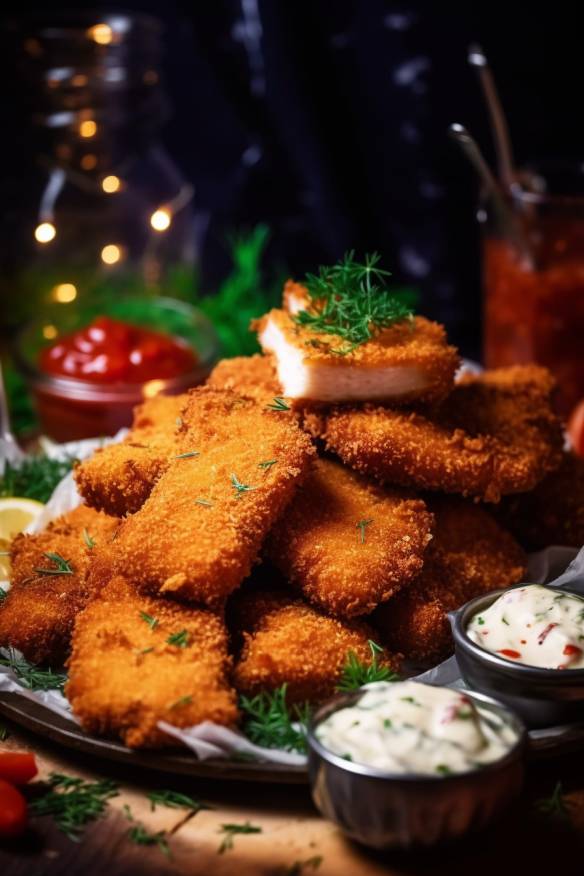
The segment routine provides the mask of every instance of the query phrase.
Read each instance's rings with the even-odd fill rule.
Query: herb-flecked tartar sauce
[[[370,684],[355,705],[337,710],[316,727],[316,736],[324,747],[345,759],[398,774],[440,775],[465,772],[502,758],[517,740],[517,733],[492,713],[481,709],[463,692],[412,681],[382,682]]]
[[[473,616],[466,630],[468,637],[485,649],[515,662],[542,668],[565,669],[584,668],[584,599],[569,593],[538,585],[529,585],[524,587],[512,589],[500,597],[487,609]]]

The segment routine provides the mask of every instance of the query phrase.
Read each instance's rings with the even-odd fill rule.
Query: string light
[[[106,45],[112,42],[113,36],[112,28],[107,24],[103,23],[99,23],[90,28],[87,32],[88,36],[97,43],[102,45]]]
[[[114,244],[110,244],[103,247],[101,251],[101,258],[104,263],[110,265],[116,264],[122,258],[122,252],[120,247]]]
[[[109,193],[113,193],[118,192],[121,186],[121,182],[118,176],[112,175],[107,175],[102,181],[102,188],[104,192]]]
[[[43,222],[36,227],[34,233],[35,238],[38,242],[43,244],[51,242],[56,237],[56,227],[50,222]]]
[[[88,139],[94,137],[97,131],[97,126],[95,120],[87,120],[82,122],[79,127],[79,132],[82,137]]]
[[[54,287],[53,292],[53,296],[56,301],[60,303],[69,303],[75,300],[77,296],[77,290],[74,284],[70,283],[62,283]]]
[[[171,212],[166,208],[159,208],[150,216],[150,223],[153,229],[159,232],[167,231],[171,223]]]
[[[58,332],[56,327],[52,324],[48,324],[43,327],[42,332],[44,339],[51,340],[57,337]]]

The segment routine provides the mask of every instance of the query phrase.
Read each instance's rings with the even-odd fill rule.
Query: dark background
[[[522,4],[391,3],[380,0],[211,0],[191,4],[162,0],[125,3],[123,8],[156,14],[165,22],[164,78],[174,113],[161,134],[171,155],[196,187],[197,228],[204,282],[210,292],[229,267],[224,235],[230,230],[266,221],[273,231],[268,257],[297,275],[338,258],[345,250],[380,251],[398,281],[416,285],[422,292],[422,311],[444,322],[464,353],[477,357],[480,349],[480,275],[475,180],[445,132],[450,121],[466,123],[492,158],[486,115],[474,72],[466,63],[467,44],[478,39],[492,63],[510,122],[518,160],[549,156],[581,158],[584,153],[580,103],[581,30],[568,4],[531,6],[527,12]],[[3,134],[0,140],[3,173],[12,179],[26,176],[30,153],[24,132],[22,85],[12,71],[3,70]],[[33,4],[5,4],[5,15],[33,10]],[[52,4],[53,11],[67,9],[71,4]],[[77,4],[76,8],[93,8],[96,4]]]

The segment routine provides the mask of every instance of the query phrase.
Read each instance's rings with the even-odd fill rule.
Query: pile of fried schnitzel
[[[105,447],[75,468],[75,479],[84,503],[37,535],[20,535],[11,544],[13,585],[0,607],[0,644],[14,647],[34,664],[68,665],[67,695],[82,726],[93,733],[119,737],[130,747],[162,747],[174,744],[157,726],[160,720],[183,728],[207,720],[233,727],[239,722],[238,696],[274,690],[285,683],[289,703],[319,702],[333,693],[350,654],[365,665],[373,659],[370,640],[383,646],[382,663],[398,671],[404,658],[431,663],[449,654],[452,646],[446,614],[476,595],[520,582],[527,568],[525,551],[555,542],[579,546],[584,540],[584,462],[563,451],[563,428],[552,408],[553,381],[547,371],[533,364],[457,377],[460,361],[441,326],[398,310],[396,318],[372,311],[349,310],[346,287],[327,298],[324,279],[322,299],[296,282],[285,285],[283,304],[254,323],[264,353],[219,362],[205,385],[180,396],[149,399],[136,409],[133,428],[122,443]],[[358,288],[372,309],[367,275]]]

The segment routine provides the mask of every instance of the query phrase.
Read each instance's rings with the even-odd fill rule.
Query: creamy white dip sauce
[[[463,692],[412,681],[390,683],[382,682],[371,684],[355,705],[335,711],[316,728],[316,736],[324,747],[346,759],[394,773],[428,775],[445,775],[473,770],[503,757],[517,740],[517,733],[492,713],[479,707]]]
[[[468,624],[466,632],[470,639],[488,650],[514,662],[542,668],[565,669],[584,668],[584,599],[566,592],[538,585],[529,585],[511,590],[501,596],[487,609],[475,615]]]

